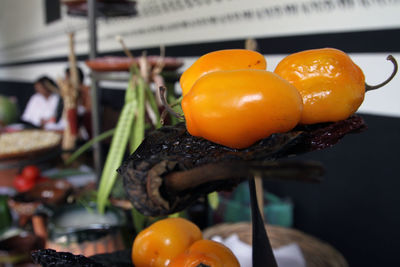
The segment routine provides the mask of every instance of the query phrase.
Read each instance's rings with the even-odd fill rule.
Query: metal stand
[[[254,267],[264,266],[273,267],[278,267],[275,259],[269,239],[267,235],[264,223],[260,211],[257,201],[256,189],[255,182],[254,178],[249,180],[250,197],[251,203],[252,225],[252,259]]]
[[[88,0],[88,18],[89,40],[89,58],[92,59],[96,58],[97,54],[97,33],[96,20],[97,16],[96,7],[96,0]],[[92,129],[93,137],[99,136],[100,132],[100,118],[99,109],[98,82],[93,72],[91,75],[91,91],[92,113]],[[100,142],[96,142],[93,147],[93,154],[94,168],[99,182],[102,169],[102,157],[101,144]]]

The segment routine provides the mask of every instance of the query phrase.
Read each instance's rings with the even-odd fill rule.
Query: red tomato
[[[24,167],[21,174],[27,179],[30,180],[35,181],[40,175],[40,170],[37,166],[33,165],[29,165],[25,167]]]
[[[19,192],[24,192],[29,190],[33,188],[35,184],[34,180],[27,179],[25,176],[21,175],[17,175],[14,180],[14,184],[13,182],[15,189]]]

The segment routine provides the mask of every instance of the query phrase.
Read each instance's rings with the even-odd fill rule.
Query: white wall
[[[245,0],[139,0],[140,16],[126,19],[100,19],[98,24],[99,40],[99,50],[103,52],[119,50],[121,45],[114,39],[116,35],[122,35],[130,48],[140,48],[156,47],[161,44],[176,44],[243,39],[250,37],[262,37],[285,36],[314,33],[341,32],[363,30],[396,29],[400,28],[400,0],[349,0],[345,1],[333,0]],[[44,12],[41,0],[0,0],[0,64],[66,56],[68,52],[67,31],[76,31],[76,50],[78,54],[87,54],[88,50],[87,24],[85,19],[66,16],[64,6],[62,20],[46,25],[44,21]],[[399,74],[389,85],[375,92],[369,92],[360,111],[370,113],[394,116],[400,116],[400,81]],[[0,80],[32,81],[44,73],[54,78],[62,75],[66,62],[58,62],[4,67],[0,67]],[[386,60],[387,53],[367,54],[351,54],[353,60],[364,70],[368,83],[375,84],[386,78],[392,67]],[[270,71],[284,55],[269,55],[267,51],[263,51],[266,55]],[[194,59],[185,58],[187,67]],[[400,62],[400,53],[393,54]],[[88,70],[81,61],[81,66]],[[295,8],[288,11],[288,7]],[[159,14],[157,10],[163,10]]]
[[[238,0],[139,0],[138,7],[141,15],[132,18],[104,19],[99,19],[99,51],[107,51],[120,49],[120,45],[115,39],[116,35],[122,35],[130,48],[137,48],[156,47],[162,44],[178,44],[239,39],[245,39],[249,37],[265,37],[298,35],[303,34],[400,28],[400,0],[250,0],[246,1]],[[0,62],[4,63],[32,59],[44,58],[67,55],[67,37],[66,32],[71,30],[76,31],[77,53],[86,54],[88,50],[86,19],[66,16],[64,6],[62,20],[54,22],[48,25],[44,24],[44,11],[42,5],[42,0],[1,0],[0,5]],[[155,7],[159,7],[164,11],[158,15]],[[145,12],[153,6],[153,12]],[[169,9],[172,5],[175,9]]]
[[[2,0],[0,3],[0,63],[5,63],[23,61],[37,59],[50,58],[56,56],[64,56],[68,53],[67,31],[77,29],[77,41],[81,40],[85,42],[79,46],[78,53],[86,53],[88,49],[86,43],[87,39],[86,28],[86,20],[78,18],[74,18],[64,15],[62,20],[51,23],[46,25],[45,20],[43,2],[42,0]]]

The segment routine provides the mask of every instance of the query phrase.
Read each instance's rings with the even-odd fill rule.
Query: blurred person
[[[21,117],[21,121],[26,124],[30,125],[37,128],[42,128],[46,129],[48,126],[57,124],[61,119],[63,107],[62,106],[62,100],[58,92],[57,84],[47,76],[42,76],[34,82],[34,86],[35,92],[30,98]]]

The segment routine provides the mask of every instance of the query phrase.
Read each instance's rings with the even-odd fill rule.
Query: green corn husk
[[[135,91],[133,77],[130,81],[125,97],[125,103],[122,109],[115,131],[107,157],[100,181],[97,199],[97,203],[99,212],[103,213],[110,193],[118,174],[116,171],[122,162],[127,146],[135,116],[136,111],[138,104]]]

